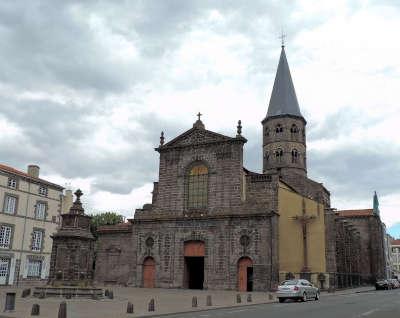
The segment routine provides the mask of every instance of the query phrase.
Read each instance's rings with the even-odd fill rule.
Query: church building
[[[283,45],[266,117],[262,119],[263,165],[259,172],[250,171],[243,166],[243,151],[247,140],[243,135],[240,120],[233,136],[227,136],[207,129],[199,114],[197,120],[191,128],[170,141],[166,141],[163,132],[156,150],[159,154],[159,179],[154,184],[152,202],[137,210],[128,223],[101,227],[98,231],[97,257],[94,280],[100,283],[114,283],[140,287],[207,289],[223,289],[245,291],[261,291],[274,289],[280,280],[292,277],[304,277],[321,287],[328,287],[331,282],[330,273],[335,271],[335,247],[329,244],[325,218],[330,207],[330,193],[323,185],[308,178],[307,173],[306,121],[300,110]]]

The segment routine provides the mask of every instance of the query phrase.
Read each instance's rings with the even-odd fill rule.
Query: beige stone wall
[[[301,225],[294,217],[302,214],[303,199],[304,198],[306,214],[315,217],[307,227],[308,253],[308,267],[313,274],[311,278],[316,280],[317,273],[326,273],[325,241],[324,208],[322,204],[302,196],[292,190],[280,181],[278,190],[279,206],[279,262],[280,266],[279,270],[283,279],[285,273],[289,272],[296,273],[300,273],[303,267],[303,234]]]
[[[27,279],[27,258],[34,258],[42,261],[41,278],[45,279],[48,274],[50,257],[52,245],[52,240],[50,236],[56,231],[60,218],[63,197],[61,188],[52,187],[49,185],[44,184],[48,190],[47,196],[39,194],[40,179],[34,180],[0,170],[0,224],[7,224],[12,225],[12,243],[11,248],[0,248],[0,257],[4,257],[9,258],[9,272],[7,280],[7,284],[14,284],[18,281]],[[32,251],[32,234],[34,229],[41,230],[44,232],[42,247],[41,251]],[[17,197],[16,213],[12,215],[4,212],[4,208],[5,198],[8,194]],[[47,206],[45,218],[40,220],[35,218],[35,210],[37,202],[43,202]],[[8,186],[8,181],[9,177],[17,179],[17,186],[14,190]]]

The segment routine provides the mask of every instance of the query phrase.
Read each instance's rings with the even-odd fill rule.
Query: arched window
[[[265,163],[268,163],[269,161],[269,152],[267,151],[266,153],[265,151],[264,158]]]
[[[293,149],[292,152],[292,163],[297,163],[298,161],[298,155],[299,157],[298,152],[296,149]]]
[[[283,162],[282,161],[283,155],[283,150],[279,148],[275,151],[276,162],[279,163]]]
[[[265,130],[265,136],[269,136],[270,135],[270,131],[269,127],[266,127]]]
[[[291,135],[293,139],[297,139],[297,138],[299,131],[298,127],[294,124],[291,126],[290,133],[291,131]]]
[[[200,164],[191,168],[187,177],[188,179],[187,185],[188,189],[187,204],[188,208],[203,208],[207,207],[208,182],[208,169],[204,164]]]
[[[281,124],[277,124],[275,130],[277,135],[278,134],[279,134],[283,132],[283,128]]]

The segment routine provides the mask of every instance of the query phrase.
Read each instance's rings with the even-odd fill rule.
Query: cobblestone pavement
[[[237,304],[236,299],[238,292],[234,291],[212,291],[190,290],[164,289],[149,289],[125,287],[105,287],[113,290],[114,295],[114,299],[100,299],[102,300],[51,298],[39,299],[31,297],[21,298],[22,288],[2,287],[0,290],[0,317],[30,317],[32,305],[36,303],[40,305],[40,317],[52,318],[57,316],[59,305],[61,301],[66,301],[67,305],[68,318],[136,317],[154,315],[159,315],[171,313],[178,313],[218,308],[270,303],[276,301],[275,297],[272,293],[273,299],[270,299],[270,293],[263,292],[241,293],[241,303]],[[6,292],[16,292],[17,298],[15,312],[7,313],[3,313]],[[363,288],[340,291],[333,294],[324,294],[326,296],[367,291],[372,287]],[[155,301],[155,312],[148,312],[148,306],[149,302],[153,297]],[[127,314],[126,311],[128,301],[134,304],[134,314]],[[193,295],[197,297],[198,307],[192,308],[192,299]],[[206,306],[206,299],[209,294],[212,300],[212,306]],[[251,295],[251,302],[246,301],[250,293]]]

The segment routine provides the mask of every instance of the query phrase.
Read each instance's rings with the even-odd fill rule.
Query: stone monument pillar
[[[50,285],[77,286],[85,286],[92,285],[93,275],[94,246],[95,240],[90,230],[90,225],[91,217],[84,214],[84,210],[81,203],[80,198],[83,194],[79,188],[75,193],[76,199],[68,213],[61,215],[61,225],[57,232],[52,236],[53,242],[50,265],[49,282]]]

